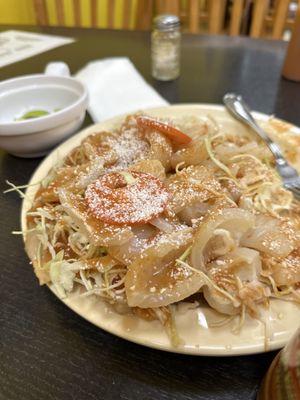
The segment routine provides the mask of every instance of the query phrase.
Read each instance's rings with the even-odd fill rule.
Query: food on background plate
[[[242,132],[238,135],[226,130],[211,117],[204,118],[186,117],[160,120],[141,114],[128,116],[118,129],[108,132],[96,132],[88,136],[59,163],[55,165],[38,187],[31,208],[27,213],[26,249],[41,284],[52,283],[60,296],[99,296],[123,312],[133,313],[141,318],[161,321],[174,345],[179,345],[174,315],[179,302],[205,301],[214,310],[226,316],[225,322],[237,317],[237,326],[241,327],[246,315],[262,320],[271,298],[281,298],[300,303],[300,203],[294,199],[292,193],[284,189],[274,167],[274,161],[265,144],[249,132]],[[286,156],[297,168],[300,164],[298,153],[291,138],[287,134],[282,146]],[[273,138],[278,139],[282,124],[271,119],[266,126]]]

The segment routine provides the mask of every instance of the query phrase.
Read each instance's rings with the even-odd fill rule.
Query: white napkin
[[[74,76],[85,84],[88,90],[89,96],[89,103],[88,110],[94,122],[98,122],[116,115],[144,109],[149,107],[164,106],[168,104],[142,77],[128,58],[109,58],[101,60],[97,60],[89,63]]]

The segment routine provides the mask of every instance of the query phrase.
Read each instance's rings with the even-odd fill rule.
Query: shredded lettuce
[[[229,176],[233,179],[235,180],[235,178],[228,167],[226,166],[219,160],[214,156],[211,145],[211,141],[207,138],[205,138],[204,141],[206,148],[208,154],[212,161],[222,170]]]
[[[63,259],[65,253],[61,250],[52,260],[47,263],[45,267],[49,268],[49,272],[51,280],[59,295],[62,298],[66,297],[66,292],[68,293],[73,290],[74,283],[74,279],[77,271],[80,271],[83,265],[80,261],[71,263]]]
[[[131,173],[124,171],[120,171],[119,174],[123,176],[127,184],[130,185],[134,184],[136,181],[136,180]]]

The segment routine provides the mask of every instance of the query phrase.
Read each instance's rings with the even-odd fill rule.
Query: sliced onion
[[[300,281],[300,247],[298,249],[292,252],[289,256],[284,259],[278,259],[273,260],[272,265],[272,276],[277,286],[281,286],[286,285],[288,286],[298,284]]]
[[[191,243],[192,239],[192,231],[190,227],[185,229],[163,236],[159,242],[144,251],[140,258],[135,261],[129,266],[125,281],[126,294],[129,306],[134,307],[148,308],[165,306],[172,303],[180,301],[198,291],[205,283],[205,279],[201,276],[195,273],[189,268],[176,263],[175,260],[180,257]]]
[[[192,204],[187,206],[178,213],[178,217],[179,217],[181,221],[189,225],[192,225],[192,221],[193,219],[197,219],[205,215],[209,209],[210,207],[208,203],[196,202]]]
[[[104,159],[100,157],[96,157],[93,161],[93,163],[91,163],[89,168],[85,168],[84,172],[80,173],[79,174],[72,183],[72,186],[73,184],[75,190],[79,190],[84,189],[91,183],[95,181],[101,175],[104,173]]]
[[[168,178],[166,183],[167,187],[171,194],[171,199],[168,205],[168,209],[172,212],[177,214],[188,206],[197,203],[197,204],[206,202],[210,199],[215,199],[222,195],[222,189],[220,184],[210,171],[206,168],[200,165],[196,166],[193,165],[183,169],[184,170],[179,171]]]
[[[230,315],[234,315],[239,313],[240,311],[240,305],[238,304],[233,304],[233,302],[228,298],[224,296],[216,290],[211,287],[207,286],[203,286],[203,293],[204,297],[210,306],[214,309],[221,313]]]
[[[250,212],[236,208],[228,209],[228,208],[220,211],[220,213],[211,215],[201,224],[195,236],[194,242],[191,254],[192,267],[206,271],[207,254],[209,253],[209,247],[213,245],[213,240],[215,236],[214,232],[218,229],[222,229],[228,231],[233,240],[238,244],[240,237],[244,234],[251,228],[254,226],[254,217]]]
[[[257,251],[250,249],[241,247],[235,250],[231,255],[233,259],[233,265],[235,276],[239,277],[243,281],[252,281],[257,280],[261,272],[262,266],[260,255]]]
[[[261,262],[260,255],[258,251],[242,247],[238,247],[224,256],[219,258],[208,265],[209,270],[216,269],[221,271],[225,270],[237,277],[242,281],[251,281],[257,279],[261,271]]]
[[[133,236],[130,240],[124,243],[119,245],[109,246],[108,251],[110,255],[122,263],[127,265],[133,262],[135,258],[139,256],[141,252],[151,245],[151,239],[154,238],[157,233],[156,229],[150,225],[146,224],[148,225],[138,226],[132,228]]]
[[[222,186],[225,188],[228,193],[228,194],[235,203],[238,203],[242,195],[242,191],[241,190],[237,185],[234,180],[230,179],[220,179]]]
[[[241,242],[242,246],[253,248],[276,257],[285,257],[295,249],[297,240],[296,234],[292,227],[288,223],[277,218],[261,214],[256,217],[255,223],[255,227],[254,227],[242,237]]]
[[[172,167],[174,168],[180,163],[184,162],[184,166],[197,165],[201,164],[205,160],[209,158],[204,141],[201,137],[194,140],[184,148],[179,150],[172,155],[171,162]]]
[[[238,248],[216,260],[208,265],[208,270],[207,275],[220,287],[224,287],[228,294],[232,294],[235,301],[233,301],[219,292],[213,287],[209,285],[203,288],[204,297],[211,307],[224,314],[234,315],[240,311],[240,305],[235,296],[240,292],[234,278],[239,278],[243,284],[243,288],[250,282],[257,282],[257,277],[260,273],[261,269],[261,262],[259,253],[257,251],[245,248]],[[244,290],[245,298],[251,301],[251,298],[247,298],[247,292]]]
[[[163,134],[159,132],[155,131],[150,131],[145,136],[148,141],[150,145],[150,150],[148,158],[152,159],[159,160],[165,169],[168,170],[170,166],[171,157],[173,152],[172,146],[170,140]]]
[[[249,311],[253,314],[258,316],[260,313],[258,306],[259,303],[265,303],[267,299],[270,295],[270,291],[268,287],[258,281],[253,280],[253,281],[245,283],[239,290],[239,296],[242,301],[244,305],[246,305]]]
[[[161,162],[160,161],[155,159],[151,159],[151,160],[146,159],[144,160],[140,160],[130,167],[130,170],[137,172],[141,172],[148,173],[160,179],[161,180],[165,180],[166,176],[165,169]]]
[[[170,233],[174,230],[174,226],[164,218],[159,216],[149,221],[149,223],[157,228],[161,231],[166,233]]]
[[[229,162],[231,158],[237,155],[246,154],[251,154],[261,159],[265,156],[266,151],[264,147],[258,145],[258,143],[253,141],[240,146],[230,142],[226,142],[218,145],[214,148],[214,150],[219,160],[223,162]]]
[[[213,249],[213,255],[216,256],[221,256],[226,254],[235,249],[237,244],[236,243],[231,234],[228,230],[220,228],[214,230],[213,234],[214,238]]]

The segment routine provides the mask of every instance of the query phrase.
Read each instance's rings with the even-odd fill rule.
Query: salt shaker
[[[151,40],[152,71],[152,76],[158,80],[167,81],[176,79],[180,73],[180,44],[181,40],[180,23],[179,18],[174,15],[164,14],[157,16],[154,20],[154,25]]]

